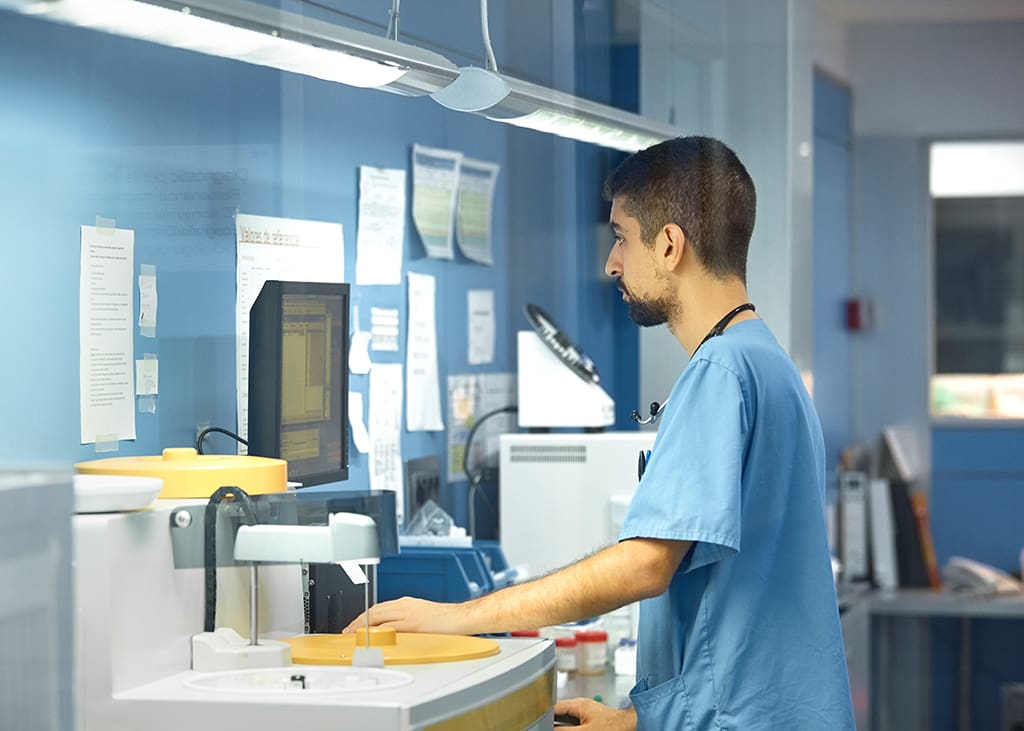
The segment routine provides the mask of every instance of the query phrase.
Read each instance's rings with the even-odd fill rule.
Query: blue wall
[[[73,462],[97,457],[94,445],[80,445],[78,350],[79,229],[102,216],[135,231],[135,262],[157,266],[159,297],[157,338],[135,338],[135,357],[151,352],[160,358],[160,391],[157,414],[137,414],[137,440],[120,443],[119,455],[157,454],[163,447],[193,444],[198,423],[235,427],[234,304],[234,212],[341,222],[345,230],[347,280],[354,274],[358,165],[407,168],[412,143],[450,148],[500,164],[493,219],[495,266],[481,266],[461,257],[445,262],[426,258],[410,219],[406,221],[405,269],[437,277],[438,349],[442,388],[449,374],[515,371],[515,331],[528,327],[520,311],[526,302],[538,302],[604,366],[617,351],[612,325],[593,326],[595,315],[614,317],[615,290],[609,281],[579,276],[579,261],[594,254],[594,206],[583,208],[559,194],[577,172],[555,164],[569,152],[590,172],[605,171],[608,152],[443,109],[432,101],[361,90],[0,12],[0,198],[7,236],[1,285],[6,302],[0,317],[6,343],[0,365],[1,460]],[[494,364],[470,367],[466,361],[466,289],[494,288],[498,330]],[[511,39],[533,35],[536,43],[522,54],[528,78],[548,82],[554,43],[540,12],[519,19],[511,7],[495,40],[496,52]],[[464,58],[446,44],[445,54],[464,64],[478,51],[478,14],[468,11],[419,27],[449,45],[462,38]],[[379,363],[404,359],[405,286],[353,286],[363,329],[368,328],[370,305],[400,308],[402,353],[372,353]],[[403,433],[403,459],[446,452],[445,433]],[[352,448],[349,487],[367,487],[367,459]],[[443,495],[459,522],[465,523],[465,483]],[[613,396],[624,382],[611,367],[603,369],[604,383]],[[367,376],[352,376],[351,389],[367,393]],[[210,451],[230,451],[231,446],[211,436]],[[600,194],[601,176],[579,183]],[[622,400],[632,402],[636,384],[630,381]],[[488,515],[479,512],[482,535],[488,531]]]
[[[966,556],[995,566],[1005,571],[1020,571],[1020,556],[1024,546],[1024,434],[1017,424],[1002,426],[937,426],[932,429],[933,451],[930,509],[933,536],[940,565],[954,555]]]
[[[943,425],[932,428],[932,477],[930,499],[931,526],[939,565],[943,565],[953,555],[965,556],[1013,573],[1020,570],[1020,553],[1024,546],[1024,434],[1018,426]],[[1024,682],[1024,637],[1019,621],[975,620],[972,624],[972,728],[999,728],[1002,683]],[[959,636],[957,623],[950,621],[932,621],[933,687],[933,720],[938,728],[953,728],[956,711],[950,702],[955,696]]]

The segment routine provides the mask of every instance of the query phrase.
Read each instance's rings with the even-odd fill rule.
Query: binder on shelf
[[[840,474],[839,487],[839,543],[843,578],[847,583],[868,579],[867,497],[868,476],[864,473],[857,471],[847,471]]]
[[[942,582],[930,526],[929,512],[928,508],[927,497],[926,493],[915,493],[910,495],[910,500],[915,517],[919,540],[925,565],[928,574],[930,587],[937,590],[942,587]]]
[[[912,503],[909,483],[901,480],[893,480],[891,484],[892,504],[895,532],[898,576],[901,588],[928,588],[932,585],[919,533],[918,522]]]
[[[899,585],[899,578],[893,519],[893,509],[890,482],[885,479],[877,478],[870,481],[868,494],[872,578],[877,587],[883,589],[896,589]]]

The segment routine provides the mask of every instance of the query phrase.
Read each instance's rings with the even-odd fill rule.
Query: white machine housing
[[[441,723],[462,721],[477,729],[551,729],[553,709],[540,709],[527,721],[512,722],[491,710],[496,703],[516,693],[554,700],[554,650],[551,641],[502,639],[500,654],[479,660],[389,667],[412,675],[412,682],[401,686],[346,692],[266,688],[255,692],[250,686],[254,677],[277,670],[249,669],[235,672],[238,684],[225,686],[220,674],[191,670],[190,639],[203,629],[203,569],[174,567],[171,532],[176,508],[206,502],[157,500],[151,508],[134,512],[75,515],[72,523],[74,548],[76,730],[81,731],[176,731],[180,729],[244,728],[250,731],[278,731],[283,728],[418,731]],[[260,567],[260,637],[279,638],[303,633],[301,568],[296,564]],[[217,627],[230,627],[242,636],[249,636],[247,567],[218,568]],[[291,665],[297,675],[320,673],[321,666]]]
[[[614,401],[599,385],[587,382],[574,373],[549,349],[534,331],[519,331],[517,341],[518,424],[523,428],[575,427],[582,428],[605,427],[614,424]]]
[[[503,550],[511,565],[526,565],[531,575],[541,575],[562,567],[614,542],[618,538],[613,519],[613,500],[618,505],[634,493],[638,482],[638,452],[652,448],[655,432],[637,432],[506,434],[500,436],[500,539]]]

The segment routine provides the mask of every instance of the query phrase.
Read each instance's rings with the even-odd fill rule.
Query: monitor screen
[[[308,486],[348,479],[348,431],[347,401],[349,284],[290,282],[272,280],[266,282],[250,310],[248,409],[248,452],[252,455],[278,458],[288,461],[288,480]]]

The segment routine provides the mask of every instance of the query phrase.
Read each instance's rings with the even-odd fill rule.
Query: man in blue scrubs
[[[689,137],[666,141],[628,157],[605,182],[615,240],[605,271],[616,280],[632,317],[641,327],[665,324],[691,357],[664,406],[654,447],[626,517],[618,543],[548,576],[454,606],[407,598],[371,607],[370,624],[391,626],[398,630],[471,634],[533,628],[596,616],[639,599],[641,603],[636,684],[630,709],[616,710],[586,699],[561,701],[555,711],[578,716],[584,728],[664,730],[687,729],[853,729],[854,723],[824,520],[825,450],[816,411],[793,364],[748,301],[745,287],[747,250],[755,219],[755,190],[746,169],[730,149],[713,138]]]

